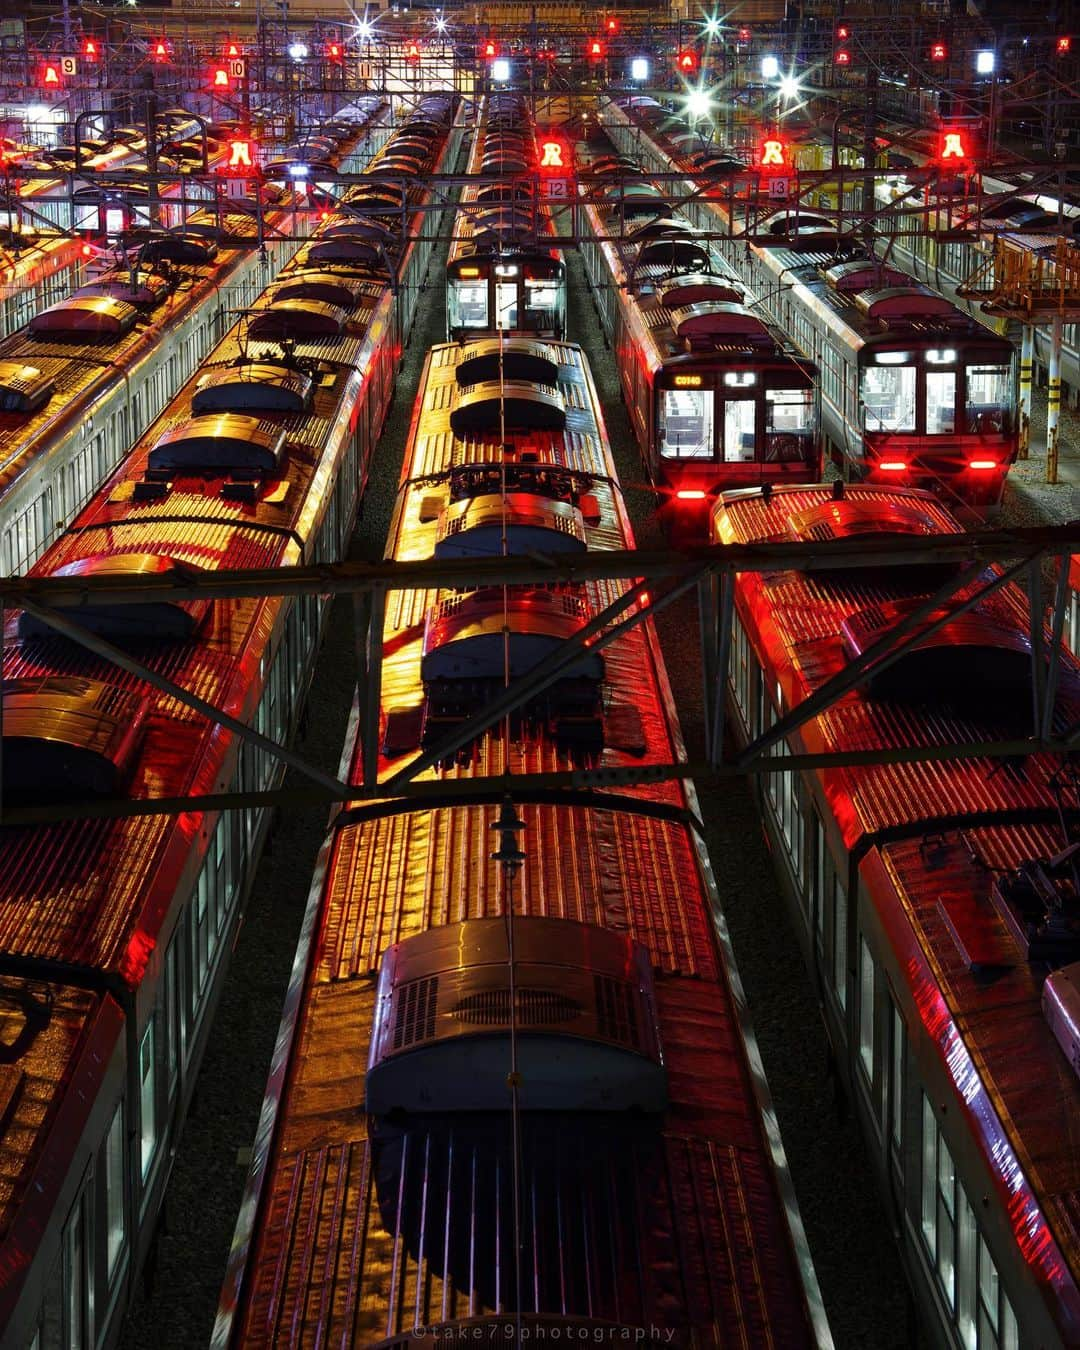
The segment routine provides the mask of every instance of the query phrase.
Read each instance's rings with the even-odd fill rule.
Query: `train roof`
[[[336,430],[390,300],[390,284],[361,279],[338,336],[295,337],[289,361],[283,363],[279,343],[251,338],[248,320],[235,324],[73,524],[33,567],[34,575],[48,575],[63,567],[147,565],[139,560],[160,559],[177,568],[262,567],[298,560],[320,526],[331,474],[326,447],[334,442],[339,457],[346,449]],[[145,816],[12,828],[0,833],[0,858],[6,858],[10,885],[0,916],[0,949],[9,957],[42,959],[70,969],[98,971],[137,986],[191,849],[191,826],[185,817]],[[48,708],[93,726],[99,743],[110,722],[137,716],[143,738],[115,758],[115,790],[131,798],[214,792],[238,747],[205,718],[102,659],[55,635],[18,638],[20,615],[9,613],[4,653],[5,696],[20,691],[28,726],[51,714],[33,694],[48,694]],[[149,643],[138,652],[148,666],[216,705],[250,714],[266,673],[252,670],[250,652],[259,651],[273,600],[237,600],[210,607],[196,635]],[[193,403],[211,378],[230,377],[239,410],[199,412]],[[291,376],[309,400],[282,404],[281,395]],[[271,287],[254,306],[257,315],[274,311],[277,288]],[[12,760],[6,757],[5,791],[15,791]],[[302,269],[296,257],[281,275]],[[31,779],[38,760],[27,759]]]
[[[123,1047],[123,1020],[119,1006],[108,995],[68,985],[59,980],[30,979],[0,975],[0,1042],[6,1050],[0,1068],[0,1242],[5,1248],[4,1280],[0,1283],[0,1324],[6,1325],[21,1293],[25,1277],[51,1213],[77,1165],[80,1179],[85,1160],[73,1157],[72,1140],[81,1136],[115,1052]]]
[[[911,986],[927,1031],[949,1068],[993,1173],[997,1174],[1041,1279],[1073,1288],[1061,1305],[1080,1312],[1080,1240],[1075,1220],[1080,1158],[1072,1139],[1080,1112],[1080,1083],[1039,1010],[1045,963],[1031,961],[993,897],[998,878],[1028,861],[1051,858],[1062,849],[1060,759],[1036,753],[1014,764],[970,757],[816,769],[848,855],[856,861],[898,956],[898,976]],[[1029,631],[1026,597],[1010,584],[978,606],[982,633],[952,629],[953,654],[971,642],[970,657],[939,685],[913,667],[901,676],[906,694],[849,693],[788,738],[793,753],[924,748],[932,754],[966,742],[1014,737],[1021,718],[1030,721],[1030,691],[980,693],[992,681],[992,656],[977,656],[979,642],[1006,644]],[[913,591],[899,568],[836,574],[781,571],[740,577],[737,604],[768,689],[781,691],[785,712],[819,688],[851,659],[848,638]],[[929,493],[849,485],[838,501],[831,486],[729,494],[721,499],[715,519],[720,539],[735,542],[852,533],[962,533],[959,525]],[[1063,655],[1057,731],[1080,715],[1080,665],[1067,653]],[[924,576],[915,591],[927,594],[941,582]],[[1021,643],[1014,647],[1030,679],[1030,657]],[[898,901],[909,928],[892,923]],[[912,952],[904,952],[905,934],[915,934]],[[913,655],[932,653],[933,643],[923,643]]]
[[[762,1130],[755,1050],[744,1045],[739,993],[711,920],[709,884],[694,836],[679,819],[657,819],[654,808],[694,809],[685,784],[629,787],[621,810],[520,798],[522,866],[512,883],[515,913],[602,926],[643,943],[654,971],[670,1103],[664,1117],[632,1120],[561,1111],[522,1117],[522,1265],[529,1273],[529,1314],[558,1313],[564,1324],[661,1325],[689,1344],[721,1337],[799,1347],[829,1334],[805,1304],[772,1167],[784,1167]],[[388,945],[444,925],[505,913],[509,882],[490,850],[498,804],[418,805],[419,809],[339,815],[308,914],[309,943],[295,969],[293,1051],[304,1049],[269,1098],[277,1110],[272,1156],[256,1160],[262,1193],[257,1227],[240,1235],[234,1254],[251,1242],[238,1343],[288,1325],[307,1334],[383,1345],[413,1326],[503,1316],[513,1296],[512,1151],[507,1114],[427,1115],[375,1128],[366,1112],[364,1067],[377,992],[370,977]],[[548,466],[588,475],[597,499],[584,527],[588,548],[620,548],[632,542],[612,467],[595,390],[576,346],[544,342],[569,410],[567,433],[511,439],[513,454],[503,463],[501,432],[459,441],[450,431],[459,367],[488,344],[434,347],[427,362],[386,553],[400,560],[432,556],[453,483],[473,466],[491,465],[495,475]],[[639,625],[605,650],[605,717],[623,708],[636,730],[611,733],[594,762],[612,766],[661,760],[681,750],[681,741],[654,633]],[[441,598],[435,590],[388,596],[381,692],[383,718],[422,697],[423,620]],[[576,757],[539,726],[505,746],[499,733],[484,735],[464,758],[421,775],[426,782],[458,782],[479,774],[566,769]],[[384,779],[412,755],[384,741],[378,767]],[[592,607],[617,598],[624,583],[602,582],[583,588]],[[349,772],[359,782],[361,749],[356,745]]]

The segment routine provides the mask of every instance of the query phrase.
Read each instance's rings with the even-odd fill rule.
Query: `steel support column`
[[[1032,407],[1032,382],[1033,366],[1034,326],[1030,324],[1023,324],[1020,363],[1019,400],[1018,414],[1019,418],[1019,443],[1018,458],[1026,460],[1029,455],[1031,411]]]
[[[1048,377],[1046,466],[1046,482],[1055,485],[1058,481],[1059,448],[1058,435],[1061,395],[1061,354],[1064,322],[1062,313],[1054,313],[1051,326],[1051,342]]]

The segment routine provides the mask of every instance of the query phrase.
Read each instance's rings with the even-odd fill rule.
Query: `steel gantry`
[[[1076,665],[1062,643],[1069,592],[1069,563],[1080,547],[1080,521],[1066,525],[941,536],[702,546],[680,551],[634,551],[406,562],[350,563],[198,574],[182,568],[164,574],[0,579],[0,634],[4,610],[25,609],[57,632],[275,756],[307,778],[310,786],[263,791],[25,806],[3,805],[0,760],[0,805],[4,824],[21,825],[63,819],[141,815],[349,801],[355,809],[406,810],[425,802],[498,802],[509,790],[508,776],[492,775],[457,781],[420,781],[420,775],[554,683],[586,648],[599,650],[692,590],[697,592],[706,716],[705,753],[661,763],[513,775],[513,791],[614,803],[619,787],[691,777],[706,782],[725,777],[857,764],[974,757],[1009,758],[1041,752],[1070,757],[1080,750],[1080,722],[1054,733],[1063,662]],[[167,596],[170,601],[350,593],[354,603],[363,782],[357,787],[313,767],[299,754],[147,667],[138,657],[91,633],[79,621],[80,610],[91,604],[138,605]],[[377,778],[383,624],[388,593],[399,590],[606,581],[630,583],[587,626],[447,734],[382,781]],[[1026,587],[1031,603],[1031,719],[1029,735],[956,744],[807,754],[775,753],[788,735],[997,590],[1013,581]],[[725,744],[724,710],[737,572],[921,566],[952,564],[953,574],[875,643],[738,752]],[[1048,564],[1055,573],[1048,626],[1044,598]]]

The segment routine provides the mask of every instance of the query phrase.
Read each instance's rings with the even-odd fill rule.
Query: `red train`
[[[0,1341],[12,1347],[113,1344],[136,1276],[153,1241],[175,1140],[188,1105],[231,946],[270,820],[265,806],[229,812],[131,815],[17,826],[9,822],[0,837],[4,886],[0,917],[0,1271]],[[368,258],[338,259],[331,274],[313,262],[322,241],[309,242],[246,318],[233,328],[83,512],[33,569],[37,576],[167,573],[335,560],[344,552],[390,392],[405,327],[397,297],[416,299],[431,245],[413,238],[381,268]],[[279,782],[283,764],[265,748],[212,722],[170,692],[58,635],[33,612],[8,610],[4,644],[3,793],[8,810],[21,799],[59,809],[74,798],[119,802],[265,788]],[[80,606],[75,621],[141,661],[153,676],[198,695],[276,742],[287,742],[301,713],[327,607],[325,597],[170,603],[167,598],[126,609],[97,600]],[[424,102],[407,128],[427,142],[426,171],[454,161],[458,139],[449,98]],[[409,198],[411,234],[429,225],[429,190],[418,183]]]
[[[913,630],[921,636],[897,661],[872,665],[863,683],[773,747],[777,769],[758,780],[766,828],[821,1000],[837,1063],[861,1119],[929,1338],[938,1345],[986,1347],[1062,1347],[1080,1344],[1080,1248],[1074,1209],[1080,1183],[1077,982],[1080,954],[1080,886],[1075,864],[1080,807],[1075,769],[1059,757],[1033,753],[1005,761],[950,754],[956,747],[1031,735],[1033,663],[1027,594],[991,568],[955,593],[973,606],[933,633],[928,623],[947,614],[951,598]],[[750,742],[826,683],[947,582],[948,571],[925,561],[914,567],[861,567],[825,572],[780,571],[738,576],[727,686],[736,739]],[[932,537],[960,531],[957,521],[927,492],[836,484],[724,495],[714,515],[715,538],[724,542]],[[1080,718],[1080,664],[1063,650],[1054,731],[1058,735]],[[784,771],[784,755],[836,753],[879,751],[880,763]]]
[[[477,777],[669,761],[682,742],[654,632],[647,622],[577,661],[524,707],[454,752],[437,749],[478,708],[628,590],[615,582],[393,591],[387,601],[376,743],[362,744],[355,717],[345,755],[354,784],[369,759],[385,786],[424,747],[440,761],[421,775],[439,798],[386,800],[336,814],[315,878],[213,1344],[218,1349],[279,1344],[426,1345],[497,1338],[515,1346],[547,1339],[701,1346],[831,1344],[746,1010],[702,845],[683,813],[695,804],[686,782],[604,793],[495,792]],[[595,391],[580,349],[568,343],[496,338],[431,350],[417,405],[385,556],[408,560],[627,547],[632,541]]]

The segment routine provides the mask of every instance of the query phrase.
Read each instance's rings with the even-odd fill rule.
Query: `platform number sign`
[[[60,61],[61,69],[61,74],[65,77],[74,77],[77,73],[77,58],[73,56],[63,56]]]
[[[787,200],[790,190],[790,181],[788,177],[777,176],[768,178],[768,195],[771,200]]]
[[[228,72],[231,79],[240,80],[245,78],[246,74],[246,61],[243,59],[233,58],[228,61]]]
[[[569,177],[572,171],[571,153],[568,141],[560,135],[553,133],[540,142],[538,167],[544,186],[544,194],[547,198],[565,200],[569,195]]]

